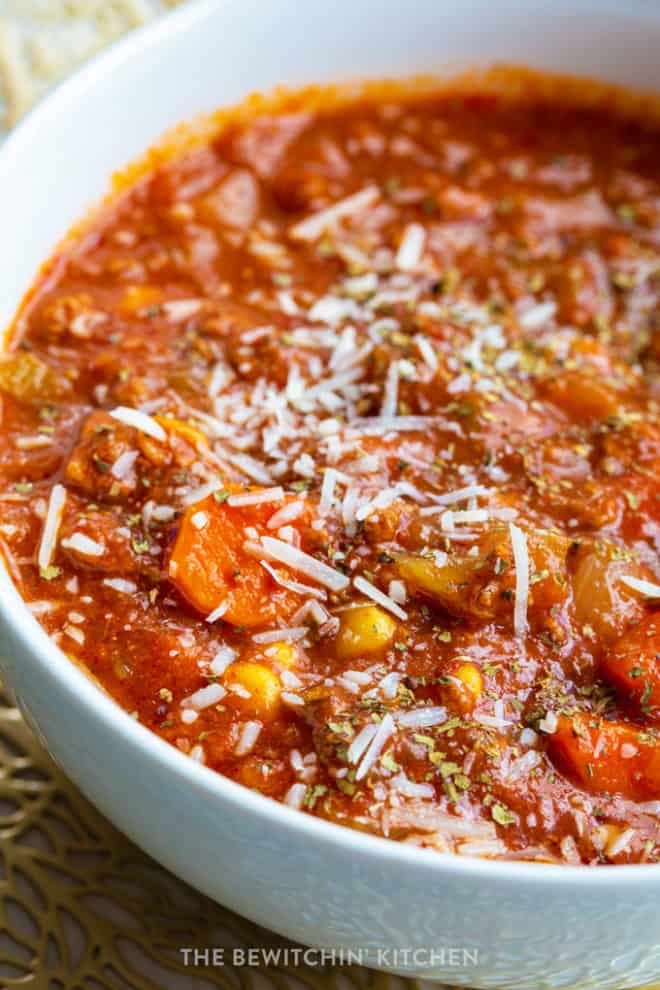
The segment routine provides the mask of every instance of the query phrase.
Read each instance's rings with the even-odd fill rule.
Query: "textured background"
[[[175,6],[178,0],[0,0],[0,86],[2,97],[2,114],[5,127],[13,125],[28,108],[55,82],[98,51],[131,29],[147,22],[170,7]]]

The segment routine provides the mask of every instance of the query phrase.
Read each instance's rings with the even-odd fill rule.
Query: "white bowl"
[[[369,965],[467,986],[508,988],[573,987],[624,988],[650,981],[660,975],[660,872],[653,866],[578,868],[452,858],[352,832],[288,809],[222,778],[181,754],[124,714],[60,653],[37,624],[0,567],[0,666],[28,719],[65,771],[99,808],[145,850],[202,891],[261,925],[310,945],[354,951]],[[170,125],[194,114],[237,102],[251,90],[360,76],[381,77],[460,69],[500,61],[588,74],[632,86],[660,90],[660,7],[656,0],[408,0],[303,0],[208,0],[191,5],[114,47],[51,95],[12,135],[0,152],[0,214],[3,226],[0,268],[0,327],[7,325],[37,269],[67,229],[107,187],[109,174],[142,152]]]

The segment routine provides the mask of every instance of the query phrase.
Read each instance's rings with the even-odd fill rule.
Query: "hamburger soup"
[[[660,816],[659,413],[660,142],[655,124],[568,92],[542,98],[530,81],[512,96],[483,90],[377,91],[346,102],[296,96],[226,119],[214,136],[169,156],[156,154],[49,262],[21,309],[0,362],[0,547],[17,587],[45,629],[127,712],[194,760],[290,806],[352,828],[463,855],[591,864],[656,861]]]

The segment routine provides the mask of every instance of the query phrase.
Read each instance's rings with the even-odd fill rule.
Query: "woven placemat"
[[[417,990],[422,984],[355,967],[319,967],[297,963],[295,946],[220,907],[169,874],[122,835],[90,805],[52,762],[3,692],[0,683],[0,988],[18,987],[34,990],[299,990]],[[54,83],[118,36],[162,13],[176,0],[0,0],[0,134],[10,128]],[[283,963],[259,962],[267,949],[278,950]],[[257,965],[240,965],[249,950],[257,950]]]
[[[228,911],[179,881],[139,850],[88,803],[46,754],[0,687],[0,987],[19,987],[31,990],[235,990],[301,990],[405,990],[418,985],[356,967],[319,968],[297,963],[293,945]],[[281,965],[265,962],[265,950],[280,950]],[[258,950],[257,965],[244,965],[248,950]],[[216,964],[222,949],[222,964]]]

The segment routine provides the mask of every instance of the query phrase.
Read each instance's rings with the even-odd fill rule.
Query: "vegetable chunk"
[[[614,645],[604,658],[603,665],[603,675],[648,718],[652,718],[656,722],[660,721],[660,618],[654,614],[625,633]]]
[[[259,663],[248,661],[239,661],[229,667],[224,678],[224,684],[231,690],[233,686],[237,686],[241,692],[238,697],[245,708],[260,717],[267,717],[275,714],[280,704],[281,684],[276,674],[268,667]]]
[[[549,737],[549,749],[552,759],[560,769],[591,793],[618,794],[635,801],[654,800],[660,798],[660,745],[653,734],[625,723],[603,721],[581,717],[560,717],[555,733]]]
[[[637,564],[626,559],[615,545],[600,541],[595,544],[585,544],[578,552],[573,579],[573,593],[575,621],[580,629],[590,631],[604,644],[610,644],[627,625],[641,617],[643,610],[634,593],[620,580],[623,574],[643,576]]]
[[[452,554],[441,564],[430,558],[410,555],[398,558],[397,569],[401,577],[414,593],[430,598],[453,615],[488,620],[511,614],[515,583],[515,571],[511,541],[507,530],[497,528],[487,534],[482,541],[478,556],[458,555]],[[550,609],[564,600],[567,594],[567,583],[564,577],[566,556],[570,542],[563,536],[546,530],[529,533],[528,541],[531,563],[529,606],[530,617],[541,623],[547,623]]]
[[[376,606],[366,605],[351,609],[343,614],[336,646],[338,655],[343,658],[350,658],[373,653],[386,648],[393,640],[396,630],[396,623],[384,610]]]
[[[67,381],[57,374],[42,360],[29,352],[21,351],[0,360],[0,390],[18,401],[31,402],[56,399],[70,390]]]
[[[223,619],[237,626],[249,628],[265,624],[274,619],[288,617],[302,602],[301,595],[278,586],[256,557],[250,555],[244,547],[248,539],[246,528],[254,528],[268,534],[264,523],[274,511],[273,505],[232,507],[212,496],[189,507],[183,517],[170,558],[169,577],[183,597],[198,611],[207,615],[224,605]]]

